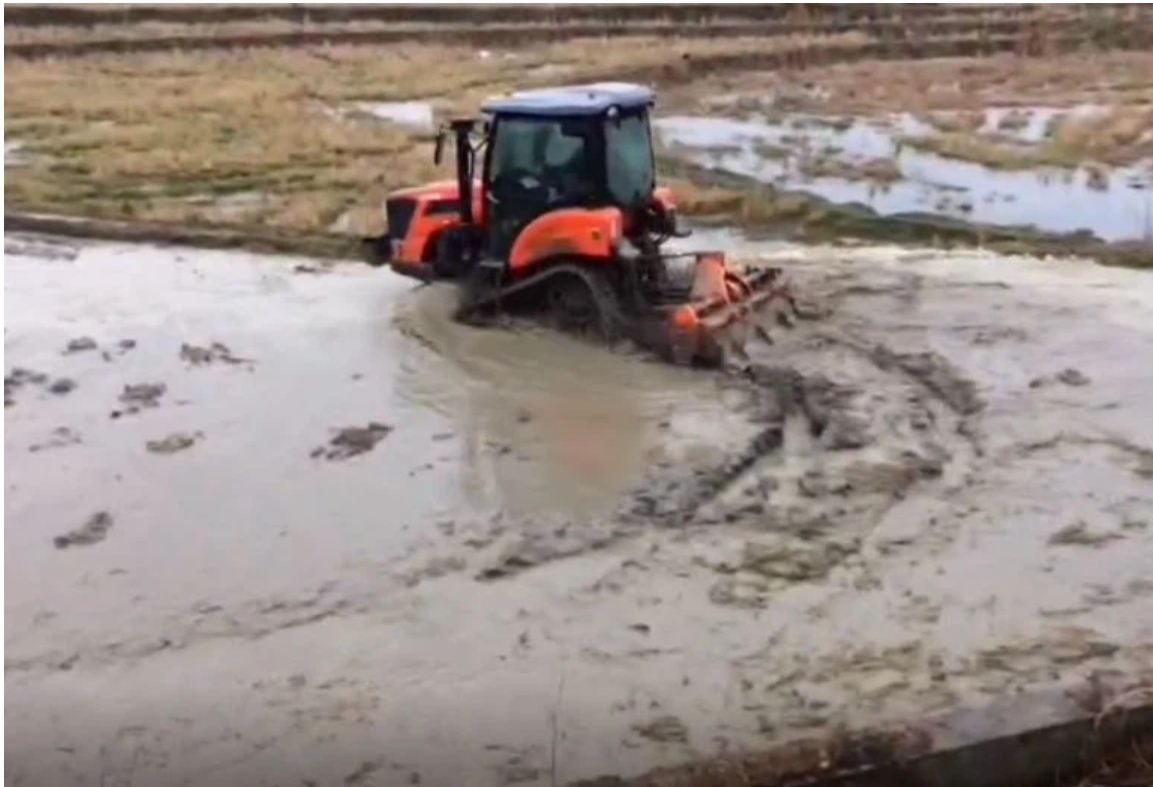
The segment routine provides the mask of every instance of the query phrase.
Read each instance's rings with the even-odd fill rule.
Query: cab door
[[[587,170],[589,135],[585,129],[591,124],[551,118],[519,117],[502,117],[494,122],[492,136],[486,158],[485,205],[488,240],[487,257],[506,261],[518,236],[530,222],[552,210],[571,205],[572,168],[579,170],[578,179],[591,179],[592,175]]]

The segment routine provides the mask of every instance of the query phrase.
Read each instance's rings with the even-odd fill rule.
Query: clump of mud
[[[48,375],[28,369],[17,367],[5,376],[4,382],[6,395],[17,390],[26,385],[42,385],[47,381]]]
[[[75,546],[89,546],[103,541],[113,526],[113,520],[110,514],[105,511],[101,511],[94,514],[83,526],[67,533],[57,536],[53,540],[54,546],[58,549],[63,549]]]
[[[15,393],[27,386],[45,386],[47,391],[55,395],[64,395],[69,393],[77,387],[76,382],[69,378],[58,378],[49,383],[49,375],[24,368],[16,368],[6,375],[4,381],[5,407],[15,405]]]
[[[219,342],[214,342],[206,347],[185,343],[181,345],[180,358],[184,361],[195,366],[207,365],[218,361],[230,364],[239,364],[252,363],[251,360],[240,358],[234,355],[228,346]]]
[[[1099,547],[1112,541],[1125,538],[1120,533],[1112,532],[1092,532],[1084,521],[1078,520],[1054,533],[1048,540],[1050,546],[1070,546],[1077,545],[1093,547]]]
[[[299,274],[304,274],[321,275],[331,273],[332,269],[330,265],[300,264],[293,267],[293,272]]]
[[[203,436],[200,432],[190,433],[175,432],[159,440],[151,440],[146,443],[147,450],[151,453],[163,455],[170,455],[192,447]]]
[[[29,452],[36,453],[41,451],[70,446],[80,444],[82,441],[80,435],[68,427],[58,427],[52,431],[48,438],[42,442],[34,444],[29,447]]]
[[[122,410],[114,410],[111,414],[111,418],[119,418],[125,415],[135,414],[146,408],[154,408],[159,406],[159,400],[167,391],[166,385],[162,383],[143,383],[126,385],[118,399],[129,406]]]
[[[348,427],[337,430],[335,435],[330,440],[328,446],[320,446],[314,449],[310,455],[314,458],[322,457],[328,460],[345,460],[368,452],[374,449],[377,444],[393,431],[393,427],[375,422],[370,422],[366,427]]]
[[[51,383],[48,387],[48,392],[58,395],[64,395],[73,391],[77,386],[75,381],[69,378],[58,378]]]
[[[1067,368],[1051,377],[1040,376],[1035,378],[1030,381],[1030,388],[1040,388],[1048,385],[1054,382],[1073,387],[1083,387],[1091,384],[1091,379],[1083,373],[1074,368]]]
[[[68,355],[78,353],[96,350],[98,346],[96,340],[87,336],[82,336],[70,340],[65,347],[62,354]]]
[[[689,733],[685,723],[675,716],[665,715],[654,719],[646,723],[634,725],[633,730],[640,736],[649,740],[664,743],[687,743],[689,739]]]

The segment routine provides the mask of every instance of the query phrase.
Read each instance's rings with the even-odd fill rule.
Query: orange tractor
[[[462,286],[458,319],[472,320],[495,311],[545,312],[564,330],[599,332],[608,342],[627,337],[677,363],[721,364],[736,335],[742,343],[745,332],[732,329],[750,324],[750,316],[773,304],[779,321],[787,323],[797,308],[778,268],[737,272],[720,252],[671,254],[660,251],[667,240],[689,234],[678,230],[673,194],[657,184],[650,121],[654,92],[640,85],[605,83],[520,92],[484,103],[485,120],[454,120],[438,132],[434,159],[440,163],[446,136],[455,137],[456,179],[393,192],[386,200],[388,233],[364,240],[367,261],[421,281],[454,280]]]

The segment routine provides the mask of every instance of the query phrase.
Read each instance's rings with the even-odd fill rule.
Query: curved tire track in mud
[[[647,473],[647,480],[629,492],[611,516],[578,522],[570,520],[533,528],[482,559],[477,579],[496,580],[554,561],[609,547],[654,527],[680,529],[704,525],[756,525],[796,539],[771,571],[802,576],[820,576],[857,550],[861,536],[920,485],[940,483],[947,469],[953,477],[964,478],[980,450],[971,420],[984,408],[975,384],[938,353],[923,349],[897,350],[879,339],[884,330],[858,331],[859,338],[850,338],[847,331],[828,328],[839,319],[833,310],[820,317],[801,321],[764,349],[765,362],[754,348],[753,364],[720,372],[697,371],[729,394],[753,433],[744,443],[728,442],[722,457],[713,464],[661,462]],[[463,527],[458,538],[487,543],[498,541],[511,525],[502,519]],[[782,457],[807,455],[808,468],[801,473],[778,473]],[[897,286],[880,292],[908,300],[907,288]],[[844,352],[864,365],[855,369],[846,367]],[[851,514],[852,523],[834,528],[834,519]],[[409,333],[436,351],[434,343],[410,329]],[[788,561],[800,563],[801,569],[787,569]]]

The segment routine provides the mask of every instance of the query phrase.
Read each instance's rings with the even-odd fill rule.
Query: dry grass
[[[698,86],[699,91],[743,95],[784,94],[796,97],[800,110],[824,111],[831,106],[840,114],[866,114],[908,111],[925,117],[933,112],[978,111],[988,106],[1044,106],[1067,107],[1085,103],[1126,104],[1153,103],[1153,52],[1109,52],[1050,57],[1022,58],[1009,54],[977,58],[943,58],[918,60],[914,65],[902,60],[869,62],[867,68],[858,63],[819,65],[797,71],[752,72],[719,74]],[[828,92],[827,100],[814,94],[814,86]]]
[[[1130,747],[1104,759],[1091,774],[1084,776],[1076,781],[1065,783],[1062,787],[1147,787],[1153,783],[1153,736],[1146,736],[1142,739],[1133,741]]]
[[[1057,121],[1051,135],[1040,145],[1019,144],[995,137],[955,131],[932,136],[902,138],[902,144],[950,158],[965,160],[1000,169],[1030,169],[1043,166],[1071,167],[1086,164],[1128,165],[1153,156],[1153,105],[1116,106],[1097,116],[1064,117]],[[1100,186],[1100,173],[1095,182]]]
[[[1033,169],[1043,164],[1036,149],[1029,146],[1009,144],[987,137],[957,132],[946,132],[932,136],[902,137],[899,141],[901,145],[948,158],[967,161],[998,169]]]
[[[1081,160],[1096,160],[1113,164],[1130,163],[1153,155],[1153,105],[1134,106],[1112,107],[1109,112],[1098,116],[1074,118],[1067,118],[1058,123],[1046,145],[1054,154],[1075,157]]]
[[[479,34],[489,27],[506,28],[508,23],[442,25],[417,22],[399,22],[368,20],[324,23],[314,22],[299,23],[282,19],[264,19],[260,20],[197,24],[187,24],[151,21],[128,24],[101,24],[88,27],[64,26],[47,26],[33,27],[5,26],[4,44],[61,43],[107,40],[128,41],[170,37],[193,38],[227,38],[237,36],[272,36],[295,33],[322,33],[333,35],[344,33],[368,33],[389,31],[430,34],[443,30],[474,30]],[[663,26],[686,30],[686,34],[696,25],[707,31],[709,26],[723,24],[732,20],[704,17],[689,23],[669,17],[655,16],[644,22],[646,26]],[[627,20],[607,18],[570,23],[574,27],[586,28],[592,26],[609,30],[630,25]],[[557,27],[555,23],[547,19],[533,19],[531,14],[515,24],[530,34],[535,29]],[[763,26],[756,22],[750,22],[753,27]],[[777,23],[777,27],[786,28],[785,24]]]
[[[804,159],[800,165],[800,172],[811,178],[836,178],[851,181],[870,181],[882,184],[888,184],[901,180],[903,176],[896,162],[887,158],[877,158],[858,163],[830,156],[815,156]]]
[[[318,31],[328,32],[430,29],[444,24],[471,27],[499,24],[497,20],[475,21],[463,15],[455,21],[447,17],[438,23],[364,18],[339,21],[319,21],[269,17],[209,22],[163,21],[126,21],[117,13],[107,13],[93,25],[5,25],[4,36],[5,44],[58,43],[103,40],[135,40],[159,37],[220,37]],[[1024,23],[1034,21],[1047,27],[1085,18],[1085,14],[1077,9],[1070,12],[1057,8],[1028,9],[1010,6],[978,8],[959,6],[944,14],[904,13],[896,6],[890,13],[874,11],[864,23],[893,25],[907,38],[918,38],[920,25],[967,27],[976,33],[985,25],[1008,21]],[[778,32],[810,32],[824,25],[841,29],[850,20],[839,18],[839,13],[811,14],[802,6],[780,15],[761,15],[717,6],[715,10],[686,18],[685,13],[656,13],[645,17],[645,24],[667,24],[671,26],[711,25],[742,22],[779,27]],[[569,14],[565,7],[521,6],[518,22],[530,25],[603,25],[607,27],[635,24],[635,20],[616,14],[607,6],[598,14]],[[477,9],[465,7],[465,13],[474,13]]]
[[[985,112],[981,110],[961,110],[963,111],[949,113],[943,112],[934,112],[925,117],[925,121],[940,131],[948,133],[954,133],[973,132],[980,128],[985,120]]]
[[[554,80],[532,69],[545,64],[569,66],[563,81],[609,77],[646,69],[667,69],[671,79],[686,65],[683,57],[786,49],[814,43],[812,39],[784,37],[779,39],[671,40],[654,38],[586,39],[482,57],[470,48],[406,45],[389,47],[385,56],[375,47],[316,47],[308,49],[173,53],[35,61],[9,60],[5,73],[6,137],[22,141],[47,165],[8,169],[5,200],[9,205],[103,216],[208,223],[250,223],[306,230],[325,229],[349,209],[356,217],[346,229],[353,232],[377,230],[357,222],[379,223],[379,200],[392,188],[451,176],[448,163],[435,170],[426,134],[363,116],[336,117],[325,109],[355,100],[439,99],[443,112],[474,111],[482,97],[507,89]],[[268,197],[221,209],[189,198],[256,191]],[[820,39],[836,43],[860,42],[860,35]]]

